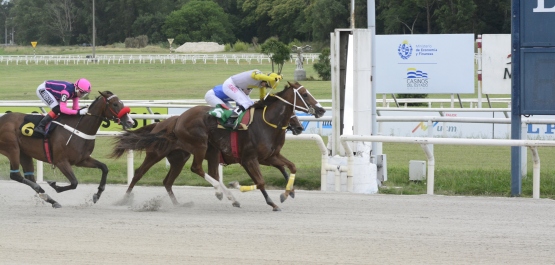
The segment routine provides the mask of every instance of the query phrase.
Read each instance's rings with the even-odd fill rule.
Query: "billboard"
[[[482,39],[482,94],[511,94],[511,34],[483,34]]]
[[[428,94],[474,93],[475,89],[474,58],[474,34],[426,34],[424,35],[382,35],[376,36],[376,67],[375,71],[376,79],[376,93]]]

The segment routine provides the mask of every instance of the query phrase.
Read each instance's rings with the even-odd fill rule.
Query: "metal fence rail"
[[[242,54],[104,54],[96,55],[94,59],[89,55],[0,55],[0,64],[13,65],[25,64],[26,65],[48,65],[52,64],[56,65],[81,64],[141,64],[167,64],[165,63],[174,64],[179,63],[183,64],[192,63],[192,64],[201,63],[205,64],[210,63],[216,64],[221,63],[229,64],[230,63],[238,64],[243,63],[254,64],[260,64],[271,63],[270,57],[264,54],[250,53]],[[305,63],[313,63],[318,59],[319,53],[308,53],[303,55]],[[295,58],[292,56],[289,62],[294,63]]]

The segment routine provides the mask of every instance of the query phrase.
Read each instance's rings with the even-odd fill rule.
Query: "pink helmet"
[[[75,86],[80,89],[86,92],[86,93],[90,93],[91,91],[91,86],[90,82],[86,79],[84,78],[80,78],[75,82]]]

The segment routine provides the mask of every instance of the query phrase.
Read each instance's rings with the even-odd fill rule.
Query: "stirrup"
[[[44,136],[46,136],[46,133],[45,129],[43,129],[39,127],[38,127],[34,129],[34,132]]]

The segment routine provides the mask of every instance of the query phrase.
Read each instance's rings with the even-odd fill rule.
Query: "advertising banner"
[[[511,94],[511,34],[484,34],[482,37],[482,94]]]
[[[382,35],[376,36],[376,93],[428,94],[474,93],[475,89],[474,52],[474,34],[424,34],[422,35]]]

